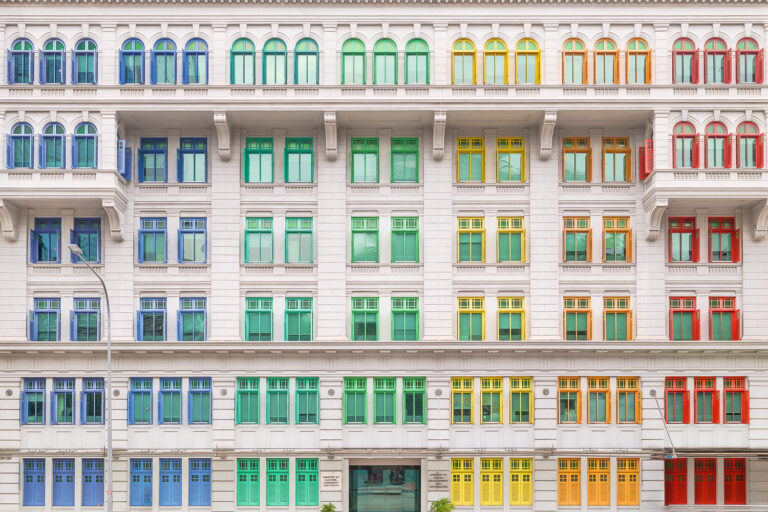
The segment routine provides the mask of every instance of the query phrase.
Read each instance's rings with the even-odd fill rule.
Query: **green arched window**
[[[32,84],[34,76],[33,61],[33,45],[28,39],[18,39],[14,41],[8,54],[7,80],[9,84]]]
[[[349,39],[342,45],[342,84],[365,84],[366,77],[365,48],[364,44],[358,39]]]
[[[698,83],[698,57],[694,43],[690,39],[684,38],[680,38],[673,44],[673,79],[674,83]]]
[[[32,127],[26,123],[18,123],[12,127],[10,135],[7,150],[7,168],[34,168],[34,162],[33,141],[34,137]]]
[[[264,85],[279,85],[286,84],[287,80],[287,68],[286,64],[287,58],[287,51],[285,43],[279,39],[271,39],[264,45],[263,52],[263,73],[262,80]]]
[[[254,45],[249,39],[241,38],[234,42],[231,50],[230,59],[230,80],[233,85],[255,84],[255,49]]]
[[[412,39],[406,44],[405,51],[405,84],[429,84],[429,48],[426,42],[421,39]]]
[[[294,80],[295,84],[302,85],[310,84],[314,85],[319,83],[319,53],[317,43],[311,39],[306,38],[299,41],[296,46],[294,55],[295,63],[294,71],[295,73]]]
[[[373,73],[373,84],[397,84],[397,49],[395,43],[390,39],[381,39],[375,43],[373,53],[374,66]]]
[[[64,150],[65,132],[63,126],[58,123],[49,123],[44,127],[40,143],[40,162],[39,164],[41,168],[64,168]]]
[[[120,53],[120,84],[144,84],[144,45],[139,39],[128,39],[123,44]]]
[[[507,83],[507,61],[508,54],[506,45],[501,39],[491,39],[486,44],[484,48],[484,60],[485,84],[494,85],[502,85]]]
[[[169,39],[160,39],[154,45],[151,51],[150,66],[150,84],[176,84],[176,46],[174,42]]]
[[[187,42],[184,48],[182,59],[182,80],[184,84],[208,84],[208,46],[202,39],[196,38]]]
[[[476,70],[476,52],[474,44],[470,41],[466,39],[461,39],[455,42],[452,51],[452,59],[453,83],[461,85],[470,85],[475,84]]]
[[[72,143],[72,156],[73,168],[97,168],[97,131],[94,125],[90,123],[81,123],[76,127]]]

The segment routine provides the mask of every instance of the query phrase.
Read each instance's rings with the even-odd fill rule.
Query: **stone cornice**
[[[422,5],[448,5],[452,4],[463,5],[537,4],[547,5],[562,4],[582,5],[587,4],[619,5],[660,4],[701,5],[735,4],[756,5],[768,4],[768,0],[66,0],[67,4],[111,5],[184,4],[234,5],[261,4],[279,5],[284,4],[295,4],[304,6],[321,4],[330,5],[353,5],[370,4],[389,5],[393,4]],[[54,5],[61,5],[63,0],[0,0],[0,5],[22,5],[26,6],[43,4]]]

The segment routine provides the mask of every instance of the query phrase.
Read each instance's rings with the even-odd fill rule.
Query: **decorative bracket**
[[[658,199],[650,206],[648,217],[648,224],[646,236],[646,241],[655,241],[659,237],[662,219],[668,206],[668,199]]]
[[[124,238],[122,230],[122,220],[124,213],[124,207],[122,210],[113,199],[102,199],[102,206],[107,215],[109,223],[109,231],[113,240],[117,242],[122,242]]]
[[[0,229],[2,230],[2,234],[6,241],[11,242],[15,242],[17,239],[17,235],[16,228],[18,224],[18,209],[6,201],[0,199]]]
[[[324,122],[326,138],[326,160],[331,161],[335,161],[337,158],[337,133],[336,112],[324,112]]]
[[[224,161],[229,161],[231,157],[230,138],[230,131],[227,119],[226,113],[214,113],[213,120],[218,135],[219,157]]]
[[[752,226],[753,230],[752,234],[754,242],[764,240],[768,231],[768,199],[761,199],[756,205],[751,208],[752,220]]]
[[[544,112],[544,118],[541,126],[540,135],[540,160],[546,161],[550,158],[552,150],[552,141],[557,119],[557,111]]]
[[[444,111],[434,112],[433,127],[433,159],[439,161],[444,157],[445,149],[445,133],[447,118],[447,113]]]

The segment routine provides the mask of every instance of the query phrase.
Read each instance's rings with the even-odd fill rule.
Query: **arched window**
[[[94,125],[90,123],[81,123],[76,128],[72,140],[72,156],[73,168],[97,168],[97,131]]]
[[[705,83],[711,84],[722,83],[730,83],[731,79],[731,53],[722,39],[716,38],[711,38],[705,44],[704,54],[705,64]]]
[[[182,83],[187,84],[208,84],[208,47],[205,41],[199,38],[195,38],[187,42],[182,53]]]
[[[319,83],[319,53],[317,43],[311,39],[306,38],[299,41],[296,46],[294,56],[295,62],[294,73],[294,83],[300,85],[304,85],[308,84],[315,85]]]
[[[373,84],[397,84],[397,48],[394,42],[390,39],[381,39],[375,43],[373,51],[373,60],[374,64],[373,73]]]
[[[686,122],[680,122],[675,126],[673,134],[673,168],[699,168],[699,138],[691,124]]]
[[[18,39],[14,41],[8,54],[7,79],[9,84],[32,84],[34,80],[33,57],[33,45],[28,39]]]
[[[81,39],[76,44],[73,52],[72,75],[72,84],[97,84],[97,45],[92,39]]]
[[[359,39],[349,39],[342,45],[342,84],[365,84],[366,79],[365,46]]]
[[[65,84],[65,47],[63,42],[58,39],[48,39],[40,52],[40,83],[45,84],[49,83],[56,84]]]
[[[706,127],[705,134],[705,145],[706,149],[705,160],[705,168],[731,168],[731,154],[732,138],[728,136],[726,127],[721,122],[713,122]]]
[[[582,41],[575,39],[570,39],[564,44],[563,51],[563,67],[562,71],[563,75],[563,84],[583,84],[587,83],[587,56],[585,47]]]
[[[129,39],[123,43],[120,53],[120,67],[119,78],[121,84],[144,84],[144,45],[139,39]]]
[[[266,85],[282,85],[287,83],[287,48],[284,42],[279,39],[270,39],[265,44],[263,48],[262,69],[262,82]]]
[[[756,42],[750,38],[743,38],[737,43],[736,56],[736,75],[737,83],[763,83],[764,79],[764,72],[765,50],[759,50]]]
[[[235,85],[246,84],[255,84],[255,46],[249,39],[241,38],[234,42],[231,50],[230,61],[230,68],[231,84]]]
[[[484,75],[485,84],[494,85],[502,85],[507,83],[507,78],[508,74],[507,70],[508,52],[505,43],[499,39],[491,39],[486,44],[484,48],[484,67],[485,77]]]
[[[412,39],[406,44],[405,51],[405,84],[429,84],[429,48],[426,42],[421,39]]]
[[[34,138],[32,127],[26,123],[17,123],[12,129],[7,141],[6,151],[7,161],[7,168],[11,169],[16,168],[34,168],[33,150]]]
[[[65,168],[65,153],[64,149],[65,137],[65,131],[62,125],[58,123],[49,123],[44,127],[39,146],[39,164],[40,168]]]
[[[454,43],[452,54],[453,60],[452,66],[453,68],[453,84],[470,85],[476,83],[476,54],[475,47],[472,42],[466,39],[462,39]]]
[[[650,84],[652,75],[651,70],[651,53],[647,43],[642,39],[637,38],[630,40],[627,46],[626,81],[629,84]]]
[[[686,38],[681,38],[676,41],[673,46],[673,83],[684,84],[693,84],[698,83],[699,69],[699,54],[691,40]]]
[[[156,42],[151,52],[151,57],[150,84],[176,84],[176,46],[174,42],[169,39],[161,39]]]
[[[619,68],[618,64],[619,60],[618,49],[615,43],[610,39],[601,39],[595,44],[594,78],[596,84],[619,84]]]
[[[523,39],[517,44],[516,51],[516,82],[519,84],[536,84],[540,83],[540,50],[536,42],[531,39]]]
[[[739,168],[764,168],[764,134],[760,134],[755,124],[750,122],[742,122],[737,129],[736,140],[737,164]]]

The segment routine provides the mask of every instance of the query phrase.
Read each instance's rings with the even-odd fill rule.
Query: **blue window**
[[[139,182],[167,182],[167,157],[168,143],[166,138],[142,138],[140,146],[138,166]]]
[[[33,57],[33,45],[28,39],[18,39],[14,41],[8,54],[7,71],[8,84],[32,84],[34,80]]]
[[[205,183],[207,180],[207,139],[203,138],[180,138],[180,146],[177,152],[177,181],[180,183]]]
[[[97,131],[94,125],[90,123],[81,123],[76,127],[75,132],[72,137],[72,168],[96,168],[98,164],[97,151]]]
[[[34,300],[34,310],[30,312],[30,323],[29,327],[30,341],[59,341],[60,337],[60,299],[56,298],[38,298]]]
[[[104,463],[103,459],[82,459],[82,474],[83,478],[82,491],[82,506],[100,507],[104,507]]]
[[[206,338],[206,298],[180,298],[180,305],[177,319],[178,325],[178,341],[204,341]]]
[[[166,39],[161,39],[156,42],[151,52],[151,61],[150,82],[153,84],[176,84],[176,46],[173,41]]]
[[[74,459],[53,459],[53,477],[52,500],[53,506],[74,506],[74,480],[75,476],[74,471]]]
[[[34,153],[33,149],[34,143],[34,138],[33,131],[30,125],[26,123],[17,123],[12,129],[6,141],[6,161],[8,169],[21,168],[34,168]]]
[[[61,222],[59,218],[35,218],[35,229],[30,231],[30,260],[32,263],[45,262],[60,262],[60,242]]]
[[[44,506],[45,502],[45,459],[23,459],[24,471],[23,498],[23,506]]]
[[[139,39],[129,39],[123,43],[120,53],[120,59],[119,80],[121,84],[144,84],[144,45]]]
[[[130,459],[130,506],[152,506],[152,459]]]
[[[138,235],[138,262],[146,262],[165,263],[167,260],[167,223],[166,218],[140,218],[140,229]]]
[[[160,389],[158,403],[158,424],[181,424],[181,389],[182,385],[181,378],[160,378]]]
[[[38,148],[39,156],[38,154],[39,165],[41,169],[54,168],[65,168],[65,161],[66,161],[64,148],[65,136],[65,132],[63,126],[58,123],[49,123],[44,128]]]
[[[206,263],[206,219],[202,218],[180,218],[180,228],[178,232],[178,263]]]
[[[140,298],[140,309],[137,314],[137,325],[136,332],[138,341],[166,341],[166,298]]]
[[[97,45],[92,39],[81,39],[76,43],[75,48],[72,52],[72,84],[96,84],[98,75],[97,58]]]
[[[81,424],[104,424],[104,378],[83,378],[83,391],[81,392],[80,421]]]
[[[45,394],[46,382],[44,378],[24,378],[24,390],[21,397],[21,401],[20,420],[21,424],[45,424]]]
[[[96,218],[74,218],[74,229],[70,234],[70,242],[78,245],[83,252],[82,257],[85,261],[92,262],[100,262],[100,219]],[[77,263],[81,260],[75,255],[71,253],[71,259],[72,263]]]
[[[181,506],[182,488],[181,482],[182,474],[182,460],[177,458],[172,459],[159,459],[160,469],[159,502],[159,506]]]
[[[128,400],[128,424],[152,424],[152,378],[131,378],[130,385],[130,390]]]
[[[75,386],[75,378],[59,378],[54,380],[54,388],[51,399],[50,424],[74,424],[74,410],[75,404],[74,400]]]
[[[189,506],[211,506],[211,459],[203,458],[194,458],[189,460],[190,464]]]
[[[294,78],[295,84],[299,85],[310,84],[314,85],[319,83],[319,55],[317,43],[311,39],[302,39],[297,44],[295,48],[295,59]]]
[[[263,50],[263,84],[267,85],[282,84],[287,84],[287,53],[285,43],[279,39],[271,39],[265,43]]]
[[[189,41],[186,45],[182,55],[182,59],[183,73],[182,80],[184,84],[208,84],[208,45],[201,39],[197,38]]]
[[[74,298],[74,308],[70,313],[70,341],[96,341],[100,340],[100,298]]]
[[[211,378],[190,378],[189,381],[190,386],[188,400],[189,415],[187,420],[191,424],[207,424],[211,423]]]
[[[65,84],[65,47],[63,42],[58,39],[50,39],[44,43],[43,49],[40,52],[39,62],[40,70],[40,83],[43,84],[49,83],[60,84]]]

